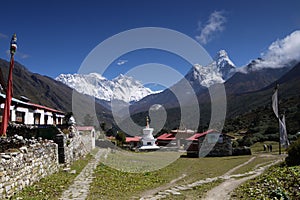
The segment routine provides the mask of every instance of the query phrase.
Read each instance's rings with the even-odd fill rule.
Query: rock
[[[28,150],[26,146],[24,146],[18,149],[23,153],[28,153]]]
[[[20,153],[18,152],[13,152],[12,151],[11,156],[15,157]]]
[[[11,156],[6,154],[0,156],[6,160],[12,159],[11,158]]]
[[[68,172],[72,169],[70,168],[64,168],[63,170],[64,172]]]
[[[23,140],[23,136],[19,136],[17,135],[14,137],[18,140],[22,141]]]

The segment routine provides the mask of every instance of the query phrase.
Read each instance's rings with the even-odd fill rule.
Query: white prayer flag
[[[277,87],[272,97],[272,107],[275,114],[277,118],[279,118],[278,113],[278,95],[277,94],[278,92]]]
[[[291,144],[289,143],[287,133],[285,120],[285,116],[284,114],[281,121],[279,118],[279,124],[280,130],[279,128],[280,134],[280,144],[284,146],[286,148]]]

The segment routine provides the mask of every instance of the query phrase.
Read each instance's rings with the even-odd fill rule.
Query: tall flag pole
[[[279,128],[280,130],[281,125],[281,121],[279,117],[278,110],[278,84],[276,84],[274,94],[272,96],[272,107],[275,114],[278,119],[279,123]],[[281,153],[281,133],[280,133],[281,131],[279,130],[279,156]]]
[[[14,64],[14,55],[17,49],[17,38],[15,33],[12,37],[10,45],[10,53],[11,55],[9,72],[7,85],[6,96],[2,118],[2,122],[0,132],[1,136],[4,137],[6,136],[6,132],[10,116],[10,108],[12,97],[13,90],[12,75]]]

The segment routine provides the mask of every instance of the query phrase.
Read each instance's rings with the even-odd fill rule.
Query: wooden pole
[[[279,155],[281,155],[281,147],[280,134],[281,134],[280,131],[280,117],[279,119]]]
[[[0,134],[2,137],[6,137],[6,132],[8,124],[10,117],[10,108],[12,97],[12,92],[13,88],[12,81],[12,76],[14,65],[14,55],[16,51],[17,47],[16,40],[17,42],[17,38],[15,33],[12,37],[10,45],[10,53],[11,55],[9,72],[7,85],[6,96],[3,113],[2,118],[2,123],[0,129]]]
[[[279,155],[281,155],[281,138],[280,140],[281,133],[280,126],[281,128],[280,119],[280,115],[278,115],[278,119],[279,131]],[[279,91],[278,90],[279,84],[277,83],[276,82],[275,90]],[[278,111],[279,109],[279,100],[278,102]],[[278,96],[278,93],[277,94]]]

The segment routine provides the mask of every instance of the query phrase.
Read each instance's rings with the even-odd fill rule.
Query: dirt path
[[[224,199],[230,199],[230,194],[234,189],[247,180],[252,179],[261,174],[268,168],[273,165],[282,161],[284,159],[281,157],[272,162],[268,161],[260,164],[255,167],[253,171],[241,174],[233,174],[233,172],[242,167],[252,162],[257,156],[251,158],[247,161],[233,168],[221,176],[216,177],[212,178],[207,178],[190,184],[182,185],[176,185],[176,181],[181,179],[180,177],[169,184],[152,190],[146,191],[142,196],[141,200],[156,200],[165,198],[170,195],[177,195],[181,194],[180,191],[190,190],[196,187],[204,184],[213,182],[219,179],[226,180],[221,184],[208,191],[206,195],[203,199],[207,200]],[[258,156],[263,156],[262,154]]]
[[[186,174],[182,174],[181,176],[175,179],[174,179],[169,183],[165,185],[155,188],[151,190],[149,190],[145,192],[141,195],[143,197],[140,199],[147,199],[153,197],[153,195],[154,195],[159,192],[167,189],[175,185],[177,181],[178,181],[184,178],[185,176],[186,178]]]
[[[80,200],[85,200],[88,195],[89,191],[89,187],[92,182],[94,178],[93,174],[100,160],[101,156],[105,153],[107,153],[107,149],[99,149],[97,153],[94,157],[95,158],[91,159],[84,169],[81,172],[75,179],[73,184],[69,186],[69,188],[63,192],[62,196],[58,199],[61,200],[69,200],[73,199]]]
[[[276,164],[282,161],[282,159],[277,159],[279,160],[274,161],[267,165],[259,167],[254,170],[247,173],[234,175],[230,176],[230,178],[225,180],[224,182],[207,192],[206,196],[202,199],[207,200],[213,200],[218,199],[229,200],[231,195],[230,194],[233,190],[246,181],[254,178],[258,176],[264,172],[265,170],[271,166]],[[234,179],[242,176],[246,176],[245,177],[238,179]]]

